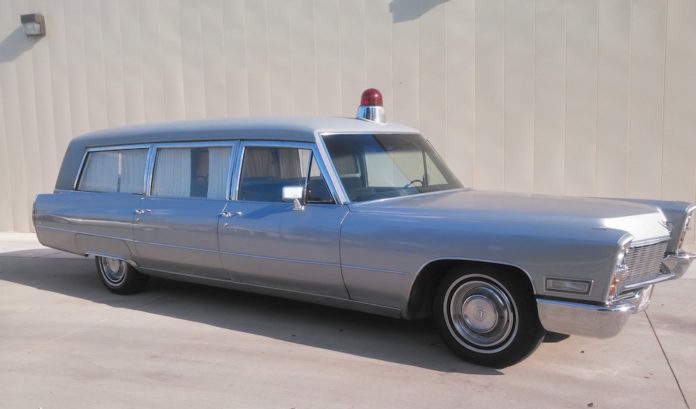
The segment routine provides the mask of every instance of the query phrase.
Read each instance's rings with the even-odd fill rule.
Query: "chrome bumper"
[[[663,260],[662,264],[662,268],[667,273],[673,275],[672,279],[673,278],[679,278],[683,276],[689,268],[692,262],[696,258],[696,254],[685,252],[677,252],[679,253],[667,255]]]
[[[630,315],[642,311],[648,306],[654,286],[650,285],[636,292],[634,296],[620,300],[613,304],[605,305],[597,305],[537,298],[537,307],[541,324],[547,331],[560,333],[602,338],[612,337],[619,333],[627,321]]]
[[[661,273],[654,279],[646,282],[638,283],[632,287],[644,287],[639,289],[629,298],[620,299],[613,303],[605,305],[595,305],[575,302],[554,300],[540,298],[536,299],[540,322],[547,331],[560,333],[602,338],[612,337],[619,333],[631,315],[644,310],[649,304],[654,284],[668,280],[682,277],[696,258],[696,254],[684,252],[664,256],[661,268]]]

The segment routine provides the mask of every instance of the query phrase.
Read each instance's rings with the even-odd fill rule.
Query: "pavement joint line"
[[[690,406],[686,398],[682,388],[676,375],[674,371],[670,361],[657,334],[654,326],[646,310],[645,309],[644,313],[649,323],[653,333],[656,339],[664,357],[671,372],[684,402],[687,409],[690,409]]]

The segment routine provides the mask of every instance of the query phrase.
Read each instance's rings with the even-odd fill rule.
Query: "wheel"
[[[539,321],[535,300],[530,286],[515,272],[499,268],[478,266],[468,267],[459,266],[450,271],[443,279],[438,287],[434,298],[433,315],[437,327],[446,344],[464,359],[477,364],[499,368],[517,363],[533,352],[540,344],[545,333]]]
[[[150,277],[139,272],[133,267],[123,260],[108,257],[98,256],[95,259],[99,276],[102,282],[109,291],[119,294],[131,294],[142,290]]]

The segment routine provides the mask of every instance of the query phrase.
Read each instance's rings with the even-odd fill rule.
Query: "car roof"
[[[240,139],[249,140],[277,140],[307,142],[314,142],[314,136],[318,133],[415,133],[419,131],[404,125],[393,123],[382,124],[354,118],[330,117],[256,117],[250,118],[216,119],[185,121],[128,126],[97,131],[80,136],[73,140],[76,144],[89,147],[145,143]]]
[[[316,133],[417,133],[417,129],[394,123],[382,124],[354,118],[328,117],[255,117],[251,118],[196,120],[129,126],[102,130],[88,133],[73,139],[67,148],[56,184],[56,189],[68,190],[72,188],[86,149],[90,148],[157,143],[180,142],[240,140],[261,140],[303,142],[315,142]]]

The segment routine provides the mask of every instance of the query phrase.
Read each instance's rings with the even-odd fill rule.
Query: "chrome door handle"
[[[220,213],[220,217],[221,216],[225,218],[230,218],[232,217],[232,213],[230,212],[224,211]]]
[[[143,215],[145,212],[145,210],[141,209],[135,209],[135,214],[138,215]]]

